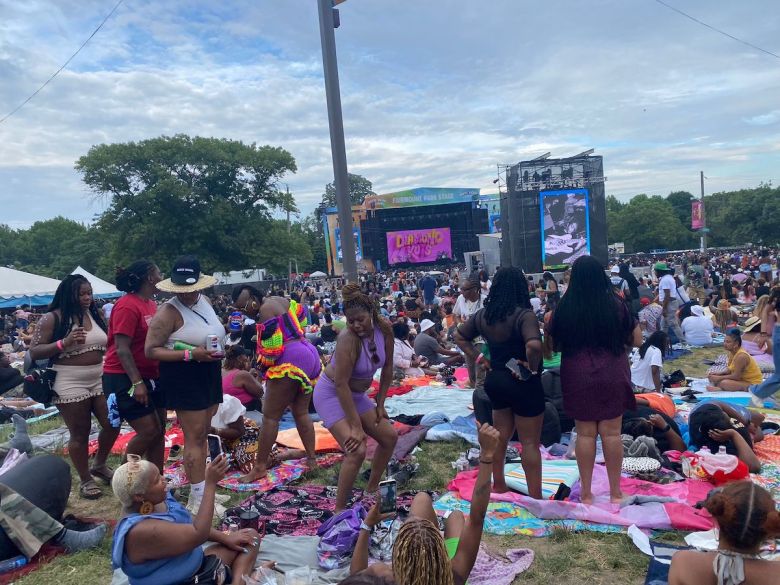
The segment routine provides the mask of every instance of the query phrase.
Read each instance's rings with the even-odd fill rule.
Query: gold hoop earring
[[[259,307],[258,306],[257,303],[253,301],[252,303],[252,307],[255,308]]]
[[[144,501],[141,505],[139,510],[141,515],[148,515],[152,513],[154,509],[154,505],[150,502],[148,501]]]

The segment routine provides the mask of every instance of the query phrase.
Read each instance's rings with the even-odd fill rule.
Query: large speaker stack
[[[591,150],[573,157],[560,159],[550,159],[548,154],[533,160],[506,166],[506,193],[502,193],[500,202],[503,227],[502,233],[501,266],[517,266],[529,273],[537,273],[547,269],[543,263],[543,214],[539,199],[547,192],[564,192],[568,190],[587,190],[587,217],[589,224],[589,238],[590,254],[606,265],[608,258],[606,222],[606,209],[604,188],[603,163],[601,156],[590,156]]]

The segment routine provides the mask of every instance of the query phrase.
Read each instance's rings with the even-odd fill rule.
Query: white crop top
[[[201,294],[194,306],[189,307],[180,302],[176,296],[167,302],[181,314],[183,321],[182,327],[172,333],[166,343],[167,348],[172,349],[176,340],[195,346],[204,346],[208,335],[217,335],[221,341],[225,334],[225,329],[211,305]]]

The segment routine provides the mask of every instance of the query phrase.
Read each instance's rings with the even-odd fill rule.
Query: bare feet
[[[310,471],[311,470],[316,469],[318,465],[316,457],[307,457],[306,464]]]
[[[709,385],[705,388],[710,392],[716,392],[722,390],[718,387],[719,386]]]
[[[509,489],[506,485],[506,484],[501,485],[494,483],[494,484],[491,491],[494,493],[501,494],[506,493],[510,490]]]
[[[580,497],[580,501],[582,504],[591,505],[593,502],[594,498],[592,493],[590,494],[586,494],[582,493]]]
[[[613,504],[621,504],[623,499],[626,497],[623,493],[619,493],[617,494],[611,494],[610,497],[610,502]]]
[[[254,466],[250,472],[244,475],[239,478],[239,482],[244,484],[248,483],[252,483],[260,479],[264,478],[267,474],[267,469],[263,466]]]

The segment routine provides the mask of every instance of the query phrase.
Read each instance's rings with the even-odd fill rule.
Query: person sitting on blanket
[[[253,570],[259,547],[259,535],[254,529],[244,529],[227,534],[212,528],[216,484],[224,478],[228,465],[227,458],[222,454],[206,465],[204,493],[197,515],[193,518],[188,510],[168,491],[166,481],[155,465],[128,453],[128,462],[117,468],[112,481],[112,489],[123,506],[123,515],[115,528],[111,555],[113,567],[121,569],[127,575],[130,585],[149,585],[161,583],[179,583],[216,582],[228,584],[244,584],[243,577]],[[205,574],[208,570],[212,577],[215,570],[225,574],[224,580],[207,581]],[[216,543],[203,550],[202,545],[207,541]]]
[[[759,441],[763,439],[763,435],[760,429],[752,420],[752,414],[748,410],[736,405],[713,401],[709,401],[698,404],[690,411],[689,422],[690,444],[699,449],[706,445],[712,453],[718,453],[720,445],[725,445],[728,453],[736,456],[747,465],[751,473],[758,473],[761,469],[761,463],[753,451],[754,435]],[[750,432],[751,427],[754,434]]]
[[[673,556],[669,573],[669,585],[776,585],[780,579],[777,562],[757,558],[763,542],[780,536],[780,514],[775,508],[775,502],[768,491],[750,481],[739,481],[711,491],[704,505],[718,524],[718,549],[714,552],[687,550],[679,551]]]
[[[708,377],[711,384],[706,388],[710,391],[747,391],[751,385],[761,384],[763,378],[760,368],[755,359],[742,348],[742,342],[741,331],[737,328],[731,328],[725,334],[724,347],[728,353],[727,369],[721,374],[710,373]]]
[[[230,395],[236,397],[247,410],[262,411],[262,400],[264,392],[263,385],[256,379],[256,370],[250,370],[253,352],[245,350],[241,345],[231,345],[226,348],[222,369],[222,383],[223,395]]]
[[[221,437],[224,449],[228,457],[230,470],[237,470],[245,474],[250,472],[255,460],[260,432],[260,428],[253,420],[243,417],[248,409],[235,397],[225,393],[223,399],[212,419],[209,433],[217,435]],[[274,444],[266,462],[267,469],[278,466],[283,460],[306,458],[306,451],[297,449],[279,449],[278,445]]]
[[[375,525],[392,514],[380,514],[378,502],[371,510],[360,528],[360,532],[350,567],[350,574],[369,574],[392,579],[397,585],[462,585],[466,583],[477,557],[491,491],[491,473],[494,457],[502,457],[503,453],[496,453],[500,438],[500,431],[485,423],[479,427],[480,460],[479,470],[472,496],[468,522],[460,511],[453,512],[446,519],[443,537],[439,530],[437,517],[430,496],[423,492],[417,494],[411,507],[409,517],[400,528],[393,546],[392,565],[377,563],[368,566],[368,554],[370,535]]]

